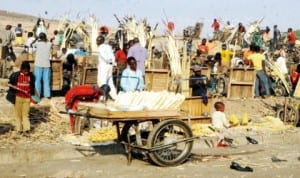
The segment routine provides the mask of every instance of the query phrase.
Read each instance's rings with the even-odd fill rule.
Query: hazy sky
[[[182,32],[183,27],[193,25],[197,22],[204,22],[204,31],[201,36],[207,36],[212,32],[211,25],[214,18],[232,21],[232,25],[236,25],[240,21],[248,27],[249,23],[262,17],[265,17],[261,27],[269,26],[273,27],[274,24],[278,24],[280,30],[285,32],[289,26],[295,29],[300,28],[300,0],[0,0],[1,5],[0,9],[11,11],[18,12],[40,16],[48,18],[60,18],[64,13],[68,13],[74,18],[79,15],[79,19],[84,19],[88,22],[89,14],[94,14],[98,17],[99,25],[105,25],[117,27],[118,23],[112,14],[116,14],[121,18],[127,15],[134,16],[140,20],[146,17],[152,27],[159,22],[158,31],[165,29],[161,19],[167,19],[174,22],[176,32]]]

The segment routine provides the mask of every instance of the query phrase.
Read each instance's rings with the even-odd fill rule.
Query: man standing
[[[17,117],[16,126],[16,130],[19,134],[23,134],[25,136],[29,136],[30,128],[29,114],[30,106],[30,98],[34,93],[34,86],[35,80],[34,76],[30,71],[30,64],[26,61],[24,61],[21,65],[20,71],[16,72],[10,75],[9,82],[10,87],[6,97],[8,101],[15,105],[14,106]]]
[[[295,32],[293,32],[292,28],[288,28],[288,50],[292,50],[295,46],[296,42],[296,36]]]
[[[277,26],[278,25],[274,25],[273,28],[273,44],[275,51],[278,47],[279,40],[281,36],[281,35],[280,31]]]
[[[41,32],[39,35],[39,40],[33,43],[32,46],[36,51],[36,55],[34,65],[34,73],[36,78],[35,85],[37,92],[38,96],[41,96],[42,90],[43,87],[43,96],[49,99],[50,99],[51,95],[50,82],[51,84],[51,63],[50,63],[52,47],[52,43],[47,40],[47,37],[45,33]]]
[[[254,49],[254,53],[249,56],[249,58],[251,66],[253,66],[256,72],[255,89],[255,97],[259,97],[261,93],[260,88],[260,81],[261,81],[265,90],[265,95],[267,98],[270,94],[270,89],[267,76],[265,72],[265,56],[260,52],[260,48],[259,46],[255,46]]]
[[[138,38],[134,38],[134,44],[133,46],[129,48],[128,55],[126,56],[130,57],[134,57],[136,59],[137,63],[137,68],[141,70],[144,77],[145,73],[145,63],[148,58],[148,52],[145,47],[141,46],[141,45]]]
[[[214,38],[216,41],[219,37],[219,31],[220,25],[218,21],[216,20],[218,19],[214,19],[214,20],[211,26],[214,30],[213,35],[214,33]]]
[[[98,36],[96,40],[96,42],[98,46],[99,57],[98,60],[98,68],[97,83],[99,87],[108,84],[111,90],[110,89],[110,93],[109,93],[113,100],[114,99],[115,99],[117,95],[116,89],[113,82],[113,78],[112,75],[113,71],[113,67],[116,66],[115,57],[111,46],[107,44],[103,43],[105,42],[105,37],[101,36]]]

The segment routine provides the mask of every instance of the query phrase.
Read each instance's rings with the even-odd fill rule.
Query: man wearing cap
[[[196,65],[192,67],[192,69],[194,73],[194,75],[190,76],[189,85],[190,88],[192,88],[192,96],[201,96],[203,97],[203,101],[206,105],[207,101],[207,80],[208,80],[207,76],[201,74],[201,67],[198,65]]]

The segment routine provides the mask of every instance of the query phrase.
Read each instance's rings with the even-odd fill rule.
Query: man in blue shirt
[[[135,58],[133,57],[129,57],[127,60],[128,67],[122,72],[121,83],[120,83],[122,91],[126,92],[130,92],[144,89],[144,83],[142,71],[137,68],[137,62]]]

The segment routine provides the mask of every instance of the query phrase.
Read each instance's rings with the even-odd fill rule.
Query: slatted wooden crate
[[[62,89],[63,83],[63,62],[59,60],[52,60],[51,63],[51,89],[54,91],[58,91]]]
[[[169,76],[169,70],[165,69],[150,69],[145,71],[145,83],[147,90],[152,91],[157,91],[168,90]]]
[[[208,103],[205,105],[201,96],[196,96],[192,97],[187,97],[180,107],[181,110],[186,112],[190,115],[190,119],[194,122],[207,123],[211,123],[211,117],[212,105],[213,99],[210,97],[208,97]]]
[[[83,68],[83,73],[82,77],[81,84],[89,84],[93,85],[97,84],[97,74],[98,72],[97,68],[93,67],[87,67]]]
[[[227,97],[230,98],[253,98],[254,96],[255,81],[256,75],[256,71],[252,68],[248,69],[240,68],[232,68],[230,71],[230,75],[228,87]]]

